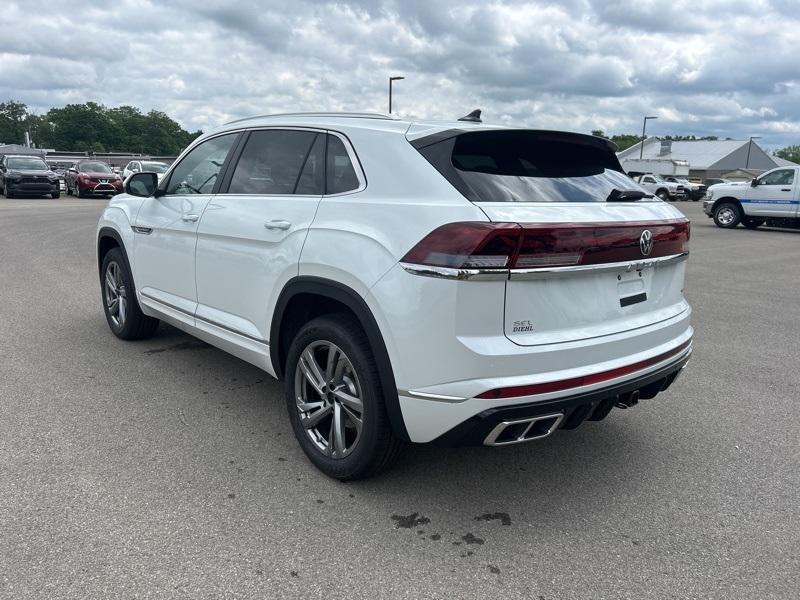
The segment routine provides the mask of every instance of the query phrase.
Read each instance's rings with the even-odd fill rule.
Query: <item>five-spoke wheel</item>
[[[359,442],[362,429],[364,408],[360,383],[351,361],[339,347],[329,341],[317,341],[310,344],[304,349],[297,364],[294,380],[296,404],[301,423],[312,443],[324,454],[333,458],[343,458],[352,452]]]
[[[114,325],[118,327],[123,327],[125,322],[127,305],[125,285],[122,278],[120,265],[115,261],[110,261],[107,266],[104,279],[106,305],[109,317]]]
[[[375,354],[360,323],[349,313],[335,313],[316,318],[303,325],[293,337],[287,354],[285,370],[286,401],[290,420],[297,439],[309,459],[326,474],[337,479],[348,480],[368,477],[388,467],[398,455],[404,444],[394,435],[387,413],[383,387],[378,372]]]

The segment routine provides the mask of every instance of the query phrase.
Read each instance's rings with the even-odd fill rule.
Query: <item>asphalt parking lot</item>
[[[800,593],[800,326],[800,231],[720,230],[702,214],[699,202],[677,204],[694,221],[686,293],[694,308],[695,354],[686,372],[666,395],[539,442],[497,450],[414,447],[394,470],[375,480],[344,484],[325,478],[310,465],[291,435],[280,384],[252,366],[163,325],[153,340],[121,343],[108,330],[100,305],[93,235],[104,200],[0,200],[0,596],[8,598],[286,597],[365,598],[797,598]]]

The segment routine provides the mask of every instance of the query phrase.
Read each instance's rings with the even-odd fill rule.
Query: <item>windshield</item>
[[[146,172],[165,173],[167,169],[167,165],[163,163],[155,162],[142,162],[142,171]]]
[[[8,159],[8,169],[31,170],[49,170],[47,164],[41,159],[34,157],[12,157]]]
[[[112,173],[112,169],[108,164],[100,162],[84,162],[79,164],[79,170],[83,172],[98,173]]]
[[[611,147],[602,140],[579,134],[525,130],[496,130],[483,132],[467,132],[445,140],[420,147],[419,151],[463,194],[473,202],[605,202],[614,190],[646,192],[623,172]],[[424,138],[417,143],[425,144]]]

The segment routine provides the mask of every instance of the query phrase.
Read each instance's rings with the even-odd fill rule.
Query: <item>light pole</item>
[[[747,156],[745,169],[749,168],[749,162],[752,144],[753,139],[760,139],[761,136],[750,136],[749,139]]]
[[[643,122],[642,139],[640,149],[640,159],[644,158],[643,157],[643,151],[645,140],[645,134],[647,121],[653,119],[657,119],[657,116],[645,116]]]
[[[389,114],[393,113],[392,112],[392,89],[394,81],[406,79],[402,76],[390,76],[389,79]]]

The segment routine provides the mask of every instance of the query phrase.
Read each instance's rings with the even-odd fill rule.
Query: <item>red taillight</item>
[[[402,262],[421,265],[458,268],[508,268],[518,245],[522,229],[520,225],[515,223],[461,222],[444,225],[438,228],[424,238],[402,258]]]
[[[674,349],[651,358],[618,368],[606,371],[569,379],[528,385],[494,389],[485,392],[475,397],[482,399],[502,399],[555,392],[600,383],[640,371],[648,367],[653,366],[681,353],[692,343],[690,339]]]
[[[531,269],[621,262],[674,255],[687,251],[690,231],[688,219],[651,222],[631,222],[620,224],[595,223],[591,224],[532,224],[465,222],[453,223],[439,227],[424,238],[402,258],[402,262],[421,265],[462,269],[505,268]],[[642,235],[645,230],[650,231],[653,243],[650,252],[645,254],[641,247]]]

